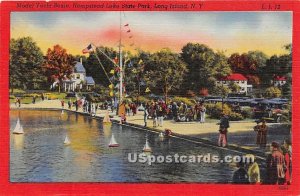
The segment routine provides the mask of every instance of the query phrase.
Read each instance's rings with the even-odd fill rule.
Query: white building
[[[228,86],[233,82],[241,87],[239,93],[244,93],[248,94],[248,93],[252,92],[253,88],[253,86],[249,84],[248,83],[248,79],[243,75],[238,73],[234,73],[232,74],[227,76],[216,81],[216,85],[221,85]]]
[[[275,87],[280,87],[284,85],[285,83],[286,85],[287,80],[286,82],[286,77],[282,76],[283,77],[277,76],[275,77],[274,78],[273,83]]]
[[[66,78],[63,80],[62,87],[65,92],[68,92],[78,90],[82,90],[84,85],[86,86],[86,90],[88,90],[92,89],[90,88],[95,86],[95,82],[93,78],[90,76],[86,76],[86,71],[82,63],[83,62],[76,62],[73,72],[70,76],[70,78]]]

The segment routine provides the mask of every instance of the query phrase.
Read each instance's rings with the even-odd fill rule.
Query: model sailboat
[[[107,111],[104,117],[103,122],[105,124],[111,124],[111,122],[108,111]]]
[[[64,142],[65,146],[66,145],[72,144],[71,143],[67,135],[66,136]]]
[[[150,146],[149,147],[148,139],[146,139],[146,143],[143,149],[143,152],[152,152],[152,150]]]
[[[13,131],[13,134],[24,134],[23,128],[21,124],[20,125],[20,121],[18,117],[17,123]]]
[[[110,142],[108,146],[111,147],[119,147],[119,145],[116,141],[113,134],[112,135]]]
[[[163,132],[160,132],[159,134],[159,138],[163,139],[164,137],[164,136]]]

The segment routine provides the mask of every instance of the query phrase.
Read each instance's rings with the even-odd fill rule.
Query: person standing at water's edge
[[[36,100],[36,96],[34,95],[32,98],[32,103],[35,104]]]
[[[219,127],[219,131],[220,135],[219,133],[218,145],[224,147],[226,146],[228,141],[227,138],[227,134],[229,126],[229,121],[228,116],[224,113],[221,114],[223,115],[222,118],[220,120]]]
[[[144,109],[144,126],[147,127],[147,120],[149,115],[148,108],[149,110],[149,106],[147,104]]]
[[[157,106],[157,114],[158,122],[157,126],[163,127],[161,126],[163,126],[164,112],[165,114],[164,109],[161,101]]]
[[[70,99],[68,101],[68,109],[70,109],[71,111],[72,103]]]
[[[284,142],[284,143],[281,147],[282,152],[284,156],[285,160],[286,169],[285,170],[285,180],[286,184],[290,185],[291,184],[292,174],[292,156],[291,143],[289,139],[285,139]]]
[[[118,114],[121,119],[120,123],[122,123],[126,122],[126,105],[124,101],[119,107],[118,112]]]
[[[78,104],[79,100],[75,100],[75,102],[74,102],[76,113],[78,111],[78,107],[79,103]]]
[[[200,123],[205,123],[205,119],[206,109],[204,105],[202,103],[200,111]]]
[[[266,183],[269,184],[284,184],[285,174],[285,160],[283,155],[279,148],[280,148],[279,144],[276,142],[272,142],[271,147],[271,154],[269,154],[266,161],[267,163],[267,175],[266,173],[267,178]]]
[[[63,110],[64,108],[64,100],[61,100],[61,106]]]
[[[19,98],[17,99],[18,105],[18,107],[21,107],[21,98]]]
[[[266,121],[264,120],[262,120],[262,125],[259,125],[259,123],[261,122],[257,121],[257,125],[254,127],[254,131],[256,131],[257,132],[256,143],[258,145],[261,147],[266,147],[267,139],[267,132],[268,128],[266,124]]]

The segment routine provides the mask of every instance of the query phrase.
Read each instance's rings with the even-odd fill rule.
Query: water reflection
[[[111,129],[112,125],[110,124],[103,124],[103,130],[102,128],[103,132],[105,138],[109,138],[111,135]]]
[[[14,148],[17,150],[23,149],[24,145],[24,135],[22,134],[14,134],[12,135],[13,139]]]
[[[177,154],[182,155],[196,155],[210,153],[222,157],[229,154],[224,151],[219,151],[173,138],[167,138],[160,140],[157,134],[134,129],[129,127],[123,127],[117,124],[103,124],[99,121],[90,117],[67,112],[61,115],[61,111],[37,111],[15,110],[10,112],[10,124],[12,129],[19,117],[23,125],[25,134],[18,137],[11,135],[10,152],[10,179],[14,182],[221,182],[226,183],[231,180],[234,167],[233,165],[217,163],[213,164],[209,163],[164,163],[148,165],[147,163],[130,163],[128,160],[128,153],[143,153],[143,149],[146,135],[153,152],[150,154],[155,156],[162,155],[164,156]],[[120,146],[119,148],[109,148],[108,146],[112,132]],[[72,144],[68,145],[64,145],[64,139],[67,134]]]

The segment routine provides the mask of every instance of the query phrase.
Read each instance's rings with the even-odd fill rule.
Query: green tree
[[[265,97],[270,98],[274,98],[281,97],[282,94],[281,91],[278,87],[270,87],[266,89],[264,95],[265,93]]]
[[[118,55],[117,51],[112,48],[108,47],[100,46],[101,47],[97,47],[97,54],[101,63],[100,65],[94,52],[90,54],[85,65],[84,65],[86,69],[87,75],[91,75],[95,80],[95,82],[100,84],[104,86],[108,86],[110,83],[105,73],[105,71],[108,75],[112,69],[116,69],[114,63],[110,60],[113,60],[119,58]],[[104,68],[104,71],[102,67],[101,64],[102,64]],[[113,77],[110,74],[109,77]],[[103,54],[105,52],[106,56]],[[117,64],[117,59],[116,62]]]
[[[10,88],[13,93],[14,88],[23,88],[24,90],[30,88],[37,88],[35,87],[41,88],[44,82],[45,82],[45,78],[43,74],[42,66],[43,60],[43,55],[41,50],[33,40],[31,37],[22,37],[24,38],[14,39],[10,39],[10,62],[9,66],[10,78],[9,77]]]
[[[262,69],[262,73],[261,76],[262,85],[266,87],[269,87],[274,85],[273,81],[275,76],[276,76],[280,73],[279,68],[279,57],[277,55],[272,55],[266,62],[266,66]]]
[[[45,57],[44,67],[45,73],[48,78],[48,81],[53,82],[57,80],[58,80],[61,85],[64,78],[69,78],[72,73],[73,73],[75,62],[74,58],[69,54],[67,53],[66,49],[65,49],[59,45],[55,45],[54,47],[53,45],[53,49],[48,48],[47,53]],[[59,84],[59,93],[60,91],[60,86]]]
[[[187,71],[186,64],[180,59],[178,54],[172,52],[168,49],[162,49],[162,50],[151,55],[148,62],[147,66],[145,68],[145,79],[149,87],[152,89],[160,90],[164,95],[166,101],[168,95],[170,91],[174,91],[180,87],[184,78],[183,77]]]
[[[216,95],[220,96],[225,97],[230,93],[231,93],[231,89],[226,85],[218,85],[214,87],[214,91],[213,91],[215,95]]]
[[[187,89],[192,90],[198,93],[202,88],[206,88],[210,91],[214,89],[216,79],[227,76],[231,73],[231,69],[227,59],[225,55],[221,52],[216,53],[206,45],[195,43],[197,44],[189,43],[182,48],[181,57],[188,66],[188,73],[186,76],[184,84],[183,89]]]
[[[281,68],[284,73],[287,80],[285,85],[283,86],[282,87],[282,93],[285,97],[290,98],[291,98],[292,88],[292,52],[292,45],[290,44],[288,44],[283,47],[287,50],[288,54],[286,55],[282,55],[280,59],[280,61],[282,64],[282,68]]]
[[[197,44],[189,43],[183,47],[182,50],[181,57],[183,61],[187,64],[188,72],[188,74],[187,74],[182,88],[192,90],[198,93],[201,88],[207,88],[208,86],[208,82],[207,82],[209,77],[212,76],[212,72],[215,61],[215,54],[212,49],[211,49],[207,46],[203,44]]]
[[[129,60],[126,62],[125,67],[125,76],[126,89],[127,93],[138,96],[142,95],[146,88],[146,84],[144,76],[144,72],[145,68],[149,63],[150,53],[140,50],[137,52],[139,53],[134,56],[130,55],[128,56]]]

